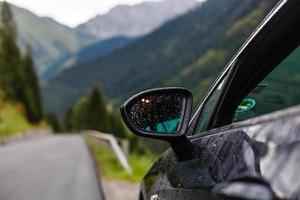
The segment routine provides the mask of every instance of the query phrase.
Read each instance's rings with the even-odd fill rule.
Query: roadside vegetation
[[[153,163],[154,157],[147,147],[144,145],[144,141],[132,135],[123,123],[120,117],[112,110],[109,107],[100,91],[99,87],[94,86],[88,95],[79,99],[77,103],[65,113],[63,123],[60,123],[54,115],[48,116],[48,121],[56,130],[60,130],[66,132],[80,132],[86,130],[95,130],[104,133],[108,133],[114,135],[115,137],[129,140],[130,144],[130,151],[128,156],[128,160],[133,172],[132,174],[128,174],[119,163],[115,154],[108,149],[102,146],[95,140],[91,139],[87,139],[87,143],[91,149],[95,162],[97,163],[98,169],[103,178],[107,180],[120,180],[134,182],[140,181]]]
[[[32,58],[30,47],[28,46],[27,50],[22,51],[17,44],[17,39],[18,33],[17,26],[9,5],[7,2],[3,2],[1,11],[0,42],[0,137],[4,137],[11,136],[19,132],[23,132],[38,126],[43,120],[43,113],[38,80],[34,68],[34,62]]]
[[[31,129],[33,128],[32,124],[30,124],[24,115],[24,110],[22,106],[18,103],[13,103],[5,102],[3,98],[3,92],[0,91],[0,109],[1,107],[0,114],[0,138],[10,136],[22,131],[26,131]]]
[[[87,139],[87,143],[89,146],[96,162],[96,164],[101,175],[105,180],[121,180],[133,182],[138,182],[142,179],[153,163],[154,159],[154,156],[148,154],[140,155],[136,153],[133,153],[128,156],[129,163],[132,168],[133,172],[132,174],[128,174],[122,167],[119,163],[115,155],[111,152],[97,143],[97,142],[91,139]]]

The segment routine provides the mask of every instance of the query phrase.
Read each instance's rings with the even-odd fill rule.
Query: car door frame
[[[201,115],[203,108],[215,90],[223,80],[225,81],[211,117],[209,123],[208,129],[200,134],[189,136],[189,138],[192,142],[201,141],[202,138],[214,136],[236,128],[249,125],[253,120],[231,124],[235,111],[240,102],[246,97],[248,93],[252,91],[258,83],[262,80],[288,55],[299,45],[295,43],[294,37],[290,37],[286,32],[292,32],[289,30],[293,29],[293,23],[298,23],[294,16],[289,12],[294,9],[296,10],[296,15],[300,20],[300,2],[296,2],[299,0],[284,0],[279,2],[257,29],[254,32],[229,63],[209,91],[204,99],[200,104],[190,122],[190,129],[195,129],[196,123]],[[285,40],[289,41],[284,45],[280,42],[274,44],[274,40]],[[168,164],[164,164],[164,167],[154,167],[156,171],[166,171],[160,168],[165,168]],[[246,63],[250,58],[258,64],[251,68],[251,67],[254,62]],[[170,157],[161,157],[160,162],[168,160],[174,155]],[[298,31],[291,35],[299,35],[300,31]],[[244,79],[245,84],[241,85],[241,79]],[[253,70],[249,73],[247,73],[243,70]],[[278,48],[278,51],[274,51],[274,46]],[[287,22],[281,23],[283,18]],[[142,189],[144,195],[148,193]],[[274,31],[275,26],[279,31]],[[249,76],[249,74],[253,74],[253,77]],[[158,166],[163,163],[157,163]],[[164,182],[162,177],[161,182]],[[283,26],[285,30],[281,29]],[[253,59],[257,57],[257,60]],[[263,69],[259,69],[263,66]],[[167,151],[166,155],[169,155]]]
[[[214,110],[208,124],[207,130],[197,136],[206,135],[206,131],[225,126],[231,124],[236,109],[242,100],[279,64],[299,45],[299,41],[295,42],[298,35],[300,35],[300,28],[297,29],[293,27],[300,27],[300,14],[300,3],[295,0],[285,0],[278,3],[277,5],[263,21],[245,43],[229,63],[200,105],[192,118],[190,124],[190,128],[194,129],[203,109],[212,94],[225,77],[225,82],[215,106]]]
[[[292,52],[299,46],[300,24],[300,3],[296,0],[290,0],[288,1],[281,1],[273,10],[244,45],[236,57],[234,66],[230,70],[228,77],[222,90],[211,118],[208,125],[208,130],[231,124],[236,109],[240,103],[248,94]]]

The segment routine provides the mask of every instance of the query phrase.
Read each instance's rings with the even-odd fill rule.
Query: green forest
[[[0,124],[1,126],[0,131],[1,135],[11,134],[16,131],[24,131],[21,129],[26,129],[41,122],[43,118],[43,112],[41,99],[39,89],[38,79],[34,70],[34,62],[31,55],[30,45],[27,49],[25,53],[21,52],[16,42],[18,31],[12,12],[8,3],[4,2],[2,5],[1,19],[0,38],[1,41],[0,48],[0,103],[1,107],[0,112]]]
[[[83,97],[65,113],[64,119],[59,119],[55,113],[43,113],[43,103],[41,98],[38,78],[34,66],[34,61],[32,57],[30,43],[24,53],[17,43],[18,32],[18,28],[9,4],[3,1],[1,11],[0,46],[0,136],[6,136],[31,129],[43,126],[45,127],[50,126],[55,133],[66,132],[78,132],[84,130],[96,130],[111,133],[115,133],[116,136],[126,138],[127,134],[120,117],[107,108],[107,104],[102,95],[99,88],[95,86],[92,88],[90,93],[87,97]]]
[[[43,87],[43,93],[46,103],[45,109],[55,112],[68,109],[70,103],[74,104],[79,97],[88,93],[89,88],[96,83],[100,84],[104,94],[117,108],[123,100],[140,91],[154,87],[169,86],[181,86],[186,87],[192,91],[195,97],[195,102],[200,100],[220,72],[251,33],[274,6],[277,1],[273,0],[247,0],[243,1],[237,0],[230,0],[222,2],[215,0],[204,1],[201,6],[186,14],[169,22],[154,32],[141,38],[134,42],[105,56],[75,65],[65,70],[57,76],[47,82]]]

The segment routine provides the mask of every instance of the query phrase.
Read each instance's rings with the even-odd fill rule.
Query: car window
[[[199,134],[207,130],[208,124],[213,112],[215,106],[219,96],[220,96],[221,90],[224,84],[225,80],[225,79],[227,76],[225,75],[219,83],[215,89],[212,93],[208,100],[206,101],[202,107],[202,110],[199,112],[201,112],[197,120],[195,129],[194,130],[194,134]]]
[[[233,121],[235,122],[242,121],[247,119],[252,118],[266,114],[296,105],[300,104],[300,49],[299,47],[292,53],[278,66],[259,84],[257,86],[240,104],[237,109]]]

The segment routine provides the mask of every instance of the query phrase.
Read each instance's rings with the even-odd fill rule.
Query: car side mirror
[[[185,136],[188,128],[192,107],[192,94],[189,90],[182,88],[160,88],[158,89],[154,89],[142,92],[132,97],[121,106],[121,114],[125,123],[133,133],[139,136],[164,140],[170,143],[176,154],[182,154],[180,150],[183,146],[190,145],[190,141]],[[184,159],[182,155],[178,155],[178,157]]]
[[[134,96],[125,102],[121,107],[121,114],[128,128],[136,135],[144,137],[162,139],[168,139],[183,136],[187,130],[191,112],[192,104],[192,94],[188,90],[181,88],[163,88],[161,89],[156,89],[145,91]]]

